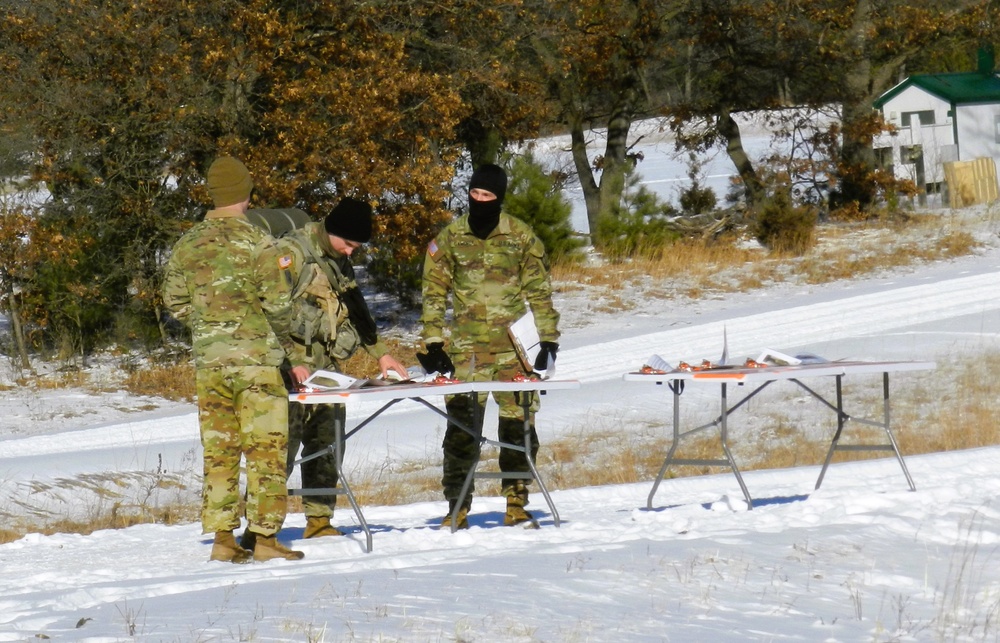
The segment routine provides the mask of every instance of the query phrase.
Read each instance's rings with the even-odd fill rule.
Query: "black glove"
[[[534,370],[538,372],[546,371],[549,367],[550,360],[553,365],[559,348],[558,343],[547,341],[542,341],[539,343],[540,351],[535,360],[534,365]]]
[[[455,370],[453,362],[444,350],[444,345],[440,342],[436,342],[427,345],[427,353],[417,353],[416,356],[424,370],[428,373],[453,374]]]

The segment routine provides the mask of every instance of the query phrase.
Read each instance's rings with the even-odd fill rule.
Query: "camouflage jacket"
[[[470,230],[466,214],[446,227],[428,246],[423,269],[423,337],[425,344],[445,340],[446,311],[450,292],[454,318],[450,324],[450,347],[453,352],[485,351],[493,353],[514,350],[506,331],[508,326],[524,314],[531,306],[541,341],[557,341],[559,315],[552,305],[552,294],[544,245],[527,224],[502,212],[498,225],[485,240],[478,239]]]
[[[339,368],[337,363],[348,358],[360,347],[377,360],[388,353],[388,349],[377,337],[374,321],[358,287],[354,270],[349,257],[333,249],[322,222],[312,222],[281,237],[278,245],[293,256],[295,286],[291,329],[294,357],[316,370],[332,366]]]
[[[291,274],[293,256],[281,252],[272,238],[241,215],[213,209],[176,243],[167,264],[162,289],[162,296],[165,308],[191,328],[193,351],[197,368],[233,366],[280,366],[291,345],[289,329],[294,281]]]

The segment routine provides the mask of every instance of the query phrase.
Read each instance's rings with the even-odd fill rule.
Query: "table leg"
[[[450,529],[453,534],[457,529],[457,516],[469,492],[481,458],[481,450],[484,440],[482,435],[485,411],[485,405],[478,405],[478,392],[469,392],[470,402],[472,406],[473,426],[467,430],[478,442],[476,453],[451,514]]]
[[[345,433],[345,420],[343,415],[338,414],[335,420],[335,456],[337,464],[337,470],[339,473],[339,484],[343,487],[344,493],[347,497],[352,508],[359,521],[360,525],[366,536],[366,544],[367,552],[370,553],[373,547],[372,540],[372,534],[368,525],[351,489],[343,468]]]
[[[481,449],[482,443],[490,443],[500,447],[524,452],[529,471],[521,473],[513,472],[477,472],[480,461],[478,451],[464,483],[451,518],[451,531],[456,531],[457,513],[468,493],[474,479],[518,479],[533,480],[537,482],[552,515],[556,527],[560,526],[561,520],[550,494],[531,457],[530,420],[530,409],[532,397],[530,392],[517,392],[517,396],[522,409],[524,440],[524,446],[491,441],[484,438],[482,434],[485,411],[485,405],[480,408],[476,394],[472,392],[474,404],[474,436],[478,439]]]
[[[531,456],[532,450],[530,416],[531,393],[519,393],[522,405],[525,458],[530,470],[532,478],[537,482],[545,500],[552,514],[555,526],[560,527],[560,517],[549,492],[542,479]]]
[[[849,419],[843,411],[842,376],[838,375],[835,377],[836,383],[836,404],[837,428],[814,488],[819,489],[825,476],[828,467],[832,460],[834,452],[838,450],[840,439],[847,419]]]
[[[672,392],[673,396],[673,411],[672,440],[670,448],[655,479],[651,490],[647,498],[647,509],[652,509],[652,501],[665,474],[672,461],[680,440],[679,406],[681,381],[677,380],[673,380],[668,385]]]
[[[883,408],[884,430],[891,444],[895,455],[900,465],[911,491],[916,491],[915,485],[912,479],[899,449],[890,425],[890,411],[889,372],[883,373]]]
[[[679,408],[681,381],[675,380],[670,382],[669,387],[673,393],[673,433],[671,446],[655,480],[647,500],[647,508],[652,510],[652,500],[668,468],[672,465],[728,466],[735,476],[748,505],[749,509],[753,510],[753,501],[728,446],[728,415],[747,402],[767,386],[769,382],[763,384],[730,408],[728,404],[727,383],[721,383],[721,414],[715,421],[700,426],[683,433],[680,431]],[[681,437],[692,434],[719,424],[719,433],[720,445],[726,459],[691,459],[674,457]]]
[[[345,422],[344,415],[336,412],[334,422],[334,443],[327,448],[295,461],[294,466],[333,452],[339,476],[339,486],[334,488],[298,489],[289,489],[288,494],[301,496],[308,495],[345,495],[355,514],[366,537],[366,550],[369,554],[373,548],[373,540],[371,531],[351,489],[343,467],[345,438]]]
[[[900,465],[911,491],[915,491],[915,486],[901,454],[891,429],[890,414],[890,403],[889,372],[883,372],[883,416],[881,422],[852,417],[843,411],[842,375],[836,376],[836,398],[837,428],[814,489],[819,489],[821,485],[828,467],[836,451],[892,451]],[[888,444],[839,444],[843,431],[848,420],[882,429],[888,440]]]
[[[734,474],[745,498],[748,504],[748,510],[753,510],[753,501],[751,497],[733,457],[728,445],[728,418],[729,412],[727,394],[727,386],[724,382],[721,386],[722,390],[722,402],[720,439],[722,448],[729,466]]]

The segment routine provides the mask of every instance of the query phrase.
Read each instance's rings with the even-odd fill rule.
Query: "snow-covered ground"
[[[363,509],[374,531],[374,550],[367,554],[357,520],[346,507],[336,513],[346,538],[302,541],[302,514],[291,514],[281,539],[305,551],[305,560],[240,566],[207,562],[210,542],[197,525],[148,525],[87,535],[32,535],[0,547],[0,641],[51,640],[240,641],[457,640],[461,641],[962,640],[1000,640],[1000,447],[906,458],[917,489],[911,493],[895,459],[856,461],[841,455],[816,492],[817,467],[745,472],[745,480],[756,501],[750,512],[731,473],[664,481],[651,511],[645,509],[650,483],[555,491],[553,497],[564,524],[557,528],[538,494],[532,506],[543,518],[540,531],[501,527],[502,498],[476,498],[469,531],[453,534],[436,528],[444,501]],[[858,281],[811,287],[787,286],[690,303],[652,300],[629,315],[596,314],[572,295],[559,295],[566,317],[557,375],[580,380],[579,391],[554,391],[545,397],[538,421],[542,440],[628,430],[669,417],[670,403],[662,388],[621,382],[653,352],[672,362],[718,358],[725,332],[731,357],[755,356],[764,348],[812,352],[829,358],[946,360],[996,351],[1000,343],[1000,251],[992,245],[976,256]],[[129,413],[125,396],[25,399],[9,390],[0,445],[0,512],[83,515],[101,505],[169,501],[174,488],[163,481],[196,482],[200,459],[194,408],[182,404]],[[406,459],[438,457],[443,421],[414,405],[400,404],[350,440],[347,465],[353,472]],[[716,389],[688,385],[684,407],[710,416],[718,402]],[[832,419],[817,412],[807,414],[800,430],[830,436]],[[929,374],[901,374],[892,380],[896,391]],[[119,489],[123,496],[99,501],[101,485]],[[744,416],[767,418],[767,404],[757,403]],[[744,436],[734,419],[734,449]]]
[[[838,457],[816,491],[817,466],[743,472],[755,506],[749,511],[732,473],[665,480],[650,511],[645,508],[655,470],[641,483],[554,491],[553,498],[563,523],[557,528],[539,493],[532,497],[543,527],[535,531],[502,527],[503,499],[477,496],[469,530],[453,534],[436,527],[445,510],[444,501],[362,508],[374,534],[371,554],[355,517],[343,501],[334,520],[348,535],[340,539],[302,540],[303,515],[290,514],[280,539],[306,553],[305,560],[240,566],[207,562],[211,543],[198,524],[148,525],[84,535],[31,535],[0,547],[0,641],[706,641],[965,641],[1000,640],[1000,447],[906,457],[917,491],[911,492],[896,460]],[[981,253],[961,259],[820,286],[787,285],[696,300],[643,298],[627,313],[610,314],[584,290],[565,288],[556,297],[564,316],[557,377],[580,380],[580,389],[546,394],[537,420],[543,447],[557,438],[598,439],[612,432],[666,430],[672,406],[664,388],[621,381],[654,353],[672,363],[719,358],[726,337],[731,358],[756,357],[764,348],[817,354],[832,359],[956,361],[1000,350],[1000,225],[995,214],[979,209]],[[115,506],[121,512],[190,498],[197,492],[201,462],[196,415],[192,405],[70,391],[40,392],[14,388],[0,395],[0,519],[80,517]],[[349,440],[346,467],[352,476],[393,469],[399,462],[439,459],[443,421],[429,411],[405,402],[394,407]],[[774,403],[796,409],[796,429],[821,441],[833,435],[833,415],[805,393],[784,384],[732,417],[732,444],[739,461],[767,427]],[[689,384],[683,395],[685,420],[714,417],[719,402],[717,388]],[[891,380],[894,394],[919,384],[932,392],[954,390],[945,367],[933,372],[899,374]],[[880,378],[849,379],[850,392],[880,395]],[[353,420],[376,408],[363,405],[348,412]],[[815,381],[826,392],[832,381]]]

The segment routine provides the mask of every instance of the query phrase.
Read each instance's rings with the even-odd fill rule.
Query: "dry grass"
[[[351,376],[361,378],[371,378],[381,374],[377,361],[364,351],[360,349],[342,365],[343,372],[351,374]],[[388,348],[391,355],[405,365],[416,364],[417,360],[415,356],[417,348],[411,344],[395,338],[382,338],[383,342]]]
[[[559,292],[586,291],[598,304],[594,309],[600,312],[628,311],[632,305],[621,293],[626,292],[645,298],[701,298],[711,294],[739,292],[762,288],[779,283],[800,283],[817,284],[863,276],[896,268],[973,253],[980,245],[962,221],[940,215],[910,215],[903,221],[875,221],[863,224],[825,224],[817,227],[815,246],[802,257],[768,252],[759,246],[745,244],[733,236],[711,240],[686,240],[658,249],[649,249],[640,257],[611,262],[599,260],[584,264],[561,264],[553,267],[552,276]]]
[[[92,377],[90,373],[79,370],[66,370],[47,375],[43,375],[29,379],[20,379],[16,382],[18,386],[31,386],[40,390],[54,390],[68,388],[88,388],[92,391]]]
[[[193,365],[189,363],[179,363],[175,364],[155,365],[148,368],[139,369],[126,374],[122,386],[130,393],[141,396],[157,396],[176,401],[184,401],[193,402],[195,398],[195,378]]]
[[[25,519],[15,521],[12,525],[0,530],[0,543],[11,542],[20,538],[27,533],[40,533],[46,535],[61,533],[73,533],[87,535],[103,529],[122,529],[141,524],[187,524],[200,521],[200,506],[192,504],[178,504],[152,509],[148,507],[122,507],[117,505],[108,511],[94,516],[76,520],[68,519],[59,519],[40,525]]]
[[[873,252],[871,246],[864,251],[859,252],[854,248],[841,246],[827,249],[801,261],[797,270],[808,284],[817,284],[842,279],[848,279],[863,275],[924,262],[952,258],[971,253],[979,246],[970,232],[952,231],[924,242],[890,243],[884,234],[876,237],[873,243],[884,248],[879,252]],[[887,230],[886,235],[893,233]]]
[[[913,454],[960,450],[1000,444],[1000,383],[990,375],[1000,370],[1000,353],[993,352],[948,364],[940,364],[937,370],[920,378],[917,384],[899,395],[900,402],[894,410],[894,423],[900,427],[897,436],[902,452]]]

